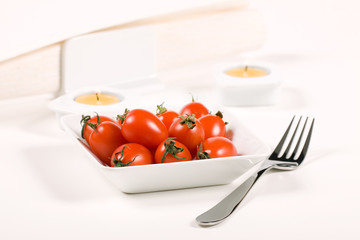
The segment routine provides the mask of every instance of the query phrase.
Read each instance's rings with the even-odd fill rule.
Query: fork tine
[[[301,115],[300,117],[297,124],[292,136],[290,140],[286,149],[281,157],[282,161],[283,160],[287,159],[287,156],[289,152],[292,145],[292,143],[298,130],[298,128],[300,124],[302,117]]]
[[[308,117],[307,117],[304,124],[300,135],[297,143],[295,149],[294,149],[292,154],[290,158],[290,159],[294,160],[295,158],[295,156],[299,148],[304,132],[308,119]]]
[[[296,160],[298,163],[298,164],[302,164],[301,163],[304,159],[308,149],[311,137],[314,124],[315,119],[313,119],[310,127],[308,135],[305,142],[302,150],[299,156]]]
[[[287,129],[282,137],[282,138],[271,155],[269,158],[270,159],[277,159],[280,152],[286,139],[292,125],[295,118],[295,117],[294,115]]]

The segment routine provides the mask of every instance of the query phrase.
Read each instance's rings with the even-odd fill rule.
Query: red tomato
[[[168,129],[174,121],[175,119],[179,117],[179,114],[177,112],[170,110],[166,110],[168,109],[163,106],[163,102],[161,105],[157,105],[157,108],[156,115],[164,124],[167,128]]]
[[[226,123],[223,121],[221,112],[219,112],[215,115],[213,115],[209,114],[202,117],[197,120],[204,126],[205,134],[205,139],[212,137],[219,136],[225,137],[226,135]]]
[[[120,146],[116,148],[112,155],[111,160],[111,167],[118,167],[131,166],[140,165],[153,164],[154,162],[152,153],[145,147],[139,144],[135,143],[128,143]]]
[[[186,116],[188,117],[181,116],[173,122],[169,129],[169,136],[171,137],[175,137],[177,140],[185,145],[193,155],[195,155],[197,150],[197,146],[205,139],[205,134],[204,129],[201,123],[192,115],[193,116]]]
[[[96,128],[91,134],[89,140],[89,144],[91,149],[96,156],[106,165],[110,166],[111,158],[112,154],[117,147],[127,142],[123,137],[121,133],[121,128],[115,123],[109,121],[107,122],[103,122],[99,124]]]
[[[103,122],[108,121],[116,123],[116,121],[111,118],[104,116],[99,116],[97,113],[96,116],[92,117],[88,115],[84,116],[83,114],[81,121],[82,126],[81,135],[86,141],[89,145],[89,139],[91,134],[96,126]]]
[[[195,102],[194,101],[190,103],[185,105],[180,111],[179,114],[184,116],[189,115],[190,117],[193,113],[197,119],[208,114],[210,114],[209,113],[208,109],[201,103],[197,102]]]
[[[168,131],[165,125],[161,121],[160,119],[150,112],[146,110],[140,109],[135,109],[128,112],[122,124],[121,132],[125,139],[130,142],[138,143],[150,149],[150,150],[155,149],[163,141],[168,138]]]
[[[166,127],[168,129],[169,129],[171,125],[175,120],[176,119],[180,116],[179,115],[178,113],[174,111],[169,110],[161,114],[157,115],[157,116],[163,123]]]
[[[188,161],[192,160],[192,158],[191,154],[185,145],[172,138],[168,138],[159,145],[155,153],[155,162],[158,163],[166,163],[175,162]]]
[[[200,159],[217,158],[224,157],[237,156],[237,150],[234,144],[228,139],[224,137],[211,137],[202,142],[200,146],[199,146],[197,158]]]

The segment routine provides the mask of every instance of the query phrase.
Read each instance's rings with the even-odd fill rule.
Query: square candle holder
[[[62,51],[62,67],[61,71],[62,81],[60,92],[60,96],[49,103],[49,108],[56,112],[58,121],[63,115],[75,113],[88,114],[96,112],[101,113],[113,112],[117,110],[122,111],[124,106],[137,96],[146,92],[157,90],[163,87],[157,77],[155,61],[155,39],[152,27],[136,27],[127,29],[102,32],[91,34],[70,39],[64,43]],[[98,92],[113,96],[120,101],[108,105],[96,104],[93,105],[80,103],[75,101],[76,97],[86,94],[95,94]]]

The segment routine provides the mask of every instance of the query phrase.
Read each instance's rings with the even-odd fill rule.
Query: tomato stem
[[[200,147],[197,147],[197,151],[199,159],[211,159],[210,155],[206,152],[202,150],[204,149],[203,148],[202,143],[200,143]]]
[[[88,115],[84,116],[83,114],[82,116],[82,120],[81,118],[80,124],[82,125],[81,132],[81,137],[84,138],[84,131],[86,123],[86,122],[90,120],[92,118]]]
[[[216,114],[215,115],[221,118],[222,120],[223,118],[223,113],[222,112],[218,110]],[[228,123],[228,122],[224,122],[226,126]]]
[[[218,110],[215,115],[221,118],[222,119],[223,119],[223,115],[221,111]]]
[[[92,123],[88,122],[91,118],[91,116],[89,115],[82,115],[82,119],[81,119],[80,123],[82,126],[81,133],[81,137],[84,138],[85,138],[84,135],[85,126],[87,125],[91,127],[91,128],[95,130],[93,131],[97,131],[96,129],[97,127],[100,123],[100,118],[98,114],[96,112],[97,116],[97,124]]]
[[[135,161],[135,160],[138,155],[135,156],[132,161],[131,161],[127,163],[123,163],[122,158],[123,160],[124,155],[125,147],[129,147],[128,146],[124,146],[121,151],[122,152],[116,152],[114,155],[114,159],[113,157],[112,161],[114,164],[114,166],[119,167],[123,167],[128,166]],[[119,159],[117,159],[117,157],[120,153],[121,155]]]
[[[185,157],[180,157],[175,155],[178,153],[183,152],[184,149],[180,147],[175,146],[175,141],[171,141],[176,138],[167,138],[164,143],[165,151],[162,157],[161,162],[162,163],[164,163],[165,159],[167,155],[167,154],[171,154],[176,160],[183,160],[187,158]]]
[[[166,112],[167,110],[167,108],[163,106],[164,102],[162,104],[158,105],[157,106],[156,115],[159,115]]]
[[[195,128],[196,124],[195,125],[196,121],[195,114],[190,115],[186,114],[188,116],[178,116],[182,119],[179,123],[183,125],[184,124],[186,124],[187,125],[189,129],[191,129]]]
[[[100,118],[97,112],[94,113],[96,113],[97,121],[98,126],[101,122]]]
[[[115,119],[120,120],[121,124],[123,123],[127,115],[130,111],[129,109],[125,108],[124,114],[122,115],[117,115],[117,118]]]

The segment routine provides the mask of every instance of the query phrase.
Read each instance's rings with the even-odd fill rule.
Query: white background
[[[2,155],[0,159],[0,239],[142,239],[147,238],[172,239],[360,239],[360,231],[358,227],[360,214],[359,173],[359,92],[360,70],[359,52],[360,32],[357,26],[360,21],[358,1],[280,1],[253,0],[251,6],[262,11],[268,30],[268,40],[262,49],[244,56],[252,61],[268,61],[277,66],[283,77],[283,85],[280,103],[272,107],[230,108],[234,113],[260,137],[273,148],[293,114],[309,114],[317,118],[310,150],[304,164],[300,169],[290,172],[272,172],[263,177],[252,190],[242,204],[228,220],[212,228],[200,228],[194,221],[195,217],[215,204],[238,185],[236,181],[230,185],[140,194],[124,194],[112,187],[89,162],[77,146],[59,129],[55,120],[55,114],[47,109],[48,98],[43,96],[1,102],[0,144]],[[214,88],[203,79],[204,88],[181,85],[182,91],[169,91],[159,97],[176,101],[184,101],[190,90],[200,99],[213,102]],[[158,101],[159,95],[149,96],[154,102]],[[169,72],[160,76],[165,80]]]
[[[190,0],[174,1],[154,0],[150,1],[138,0],[126,1],[128,0],[104,0],[100,1],[92,0],[27,0],[2,0],[0,3],[0,30],[1,36],[0,43],[0,61],[55,43],[59,42],[71,37],[141,19],[155,16],[161,14],[174,12],[194,7],[200,7],[208,4],[220,2],[220,0],[200,0],[194,1]]]

